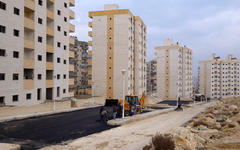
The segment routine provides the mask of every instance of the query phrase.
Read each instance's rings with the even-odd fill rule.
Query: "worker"
[[[100,111],[101,121],[105,122],[105,124],[108,120],[107,114],[108,114],[107,110],[103,107],[101,107]]]
[[[113,108],[113,118],[115,121],[117,114],[118,108],[115,104],[112,108]]]

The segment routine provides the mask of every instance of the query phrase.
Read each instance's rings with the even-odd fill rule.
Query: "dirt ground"
[[[42,104],[33,105],[29,106],[8,107],[0,107],[0,118],[15,116],[18,116],[31,114],[47,112],[53,112],[53,102],[51,101],[49,101]],[[105,101],[106,100],[102,97],[93,97],[95,98],[81,99],[77,99],[76,102],[78,108],[83,108],[91,106],[103,105]],[[56,101],[56,111],[70,110],[71,109],[71,102],[70,100],[66,100],[64,101]]]
[[[176,144],[176,150],[190,150],[194,149],[203,150],[240,150],[240,98],[229,98],[219,102],[188,122],[184,127],[176,128],[170,132]]]

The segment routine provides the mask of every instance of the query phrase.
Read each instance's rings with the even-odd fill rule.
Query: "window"
[[[66,64],[66,60],[64,60],[64,64]]]
[[[42,61],[42,55],[38,55],[38,61]]]
[[[29,100],[31,99],[31,94],[26,94],[26,99]]]
[[[19,52],[17,51],[13,51],[13,58],[19,58]]]
[[[67,17],[64,17],[64,21],[67,22]]]
[[[13,80],[19,80],[19,74],[13,74]]]
[[[67,36],[67,32],[65,30],[64,32],[64,36]]]
[[[57,97],[61,96],[60,95],[60,87],[57,87]]]
[[[6,27],[1,25],[0,26],[0,33],[5,33],[6,31]]]
[[[37,100],[41,100],[41,88],[40,88],[38,89],[37,90]]]
[[[60,47],[61,47],[61,43],[59,42],[57,42],[57,46]]]
[[[61,26],[57,26],[58,31],[61,31]]]
[[[1,96],[0,99],[0,104],[4,104],[4,96]]]
[[[38,18],[38,23],[41,24],[42,24],[42,21],[44,21],[40,18]]]
[[[57,14],[60,15],[61,15],[61,11],[59,10],[57,10]]]
[[[6,3],[0,1],[0,9],[6,10]]]
[[[5,74],[4,73],[0,73],[0,80],[5,80]]]
[[[60,79],[60,74],[57,74],[57,79]]]
[[[57,59],[57,63],[60,63],[60,58],[58,57]]]
[[[65,46],[64,44],[64,50],[68,49],[67,48],[66,44]]]
[[[43,1],[42,0],[38,0],[38,3],[41,7],[43,3]]]
[[[14,29],[14,33],[13,31],[14,36],[20,37],[19,36],[19,30]]]
[[[2,49],[0,49],[0,56],[6,56],[6,50]]]
[[[66,89],[63,89],[63,93],[65,94],[66,93]]]
[[[14,14],[19,15],[20,15],[20,9],[19,9],[15,7],[14,8]]]
[[[64,7],[67,8],[67,3],[64,3]]]
[[[18,100],[18,95],[13,95],[12,97],[12,101],[15,102],[19,101]]]
[[[64,73],[63,78],[66,79],[66,74],[65,75]]]
[[[42,75],[40,74],[38,74],[38,80],[41,80],[42,79]]]
[[[38,42],[42,43],[42,37],[38,36]]]

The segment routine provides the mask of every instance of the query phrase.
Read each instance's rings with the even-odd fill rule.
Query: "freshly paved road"
[[[45,146],[63,142],[71,140],[92,134],[107,130],[114,127],[108,126],[101,122],[99,116],[99,111],[100,107],[85,109],[73,112],[60,114],[41,117],[35,118],[31,118],[22,120],[0,123],[0,142],[15,143],[21,144],[23,149],[37,149]]]

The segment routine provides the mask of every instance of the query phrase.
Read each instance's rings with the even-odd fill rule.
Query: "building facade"
[[[88,77],[87,75],[88,79],[88,84],[87,91],[88,95],[92,95],[92,51],[89,50],[88,53]]]
[[[87,92],[88,86],[88,43],[83,41],[79,41],[76,36],[75,39],[75,43],[73,47],[72,45],[69,49],[75,53],[75,57],[74,58],[70,58],[69,63],[74,65],[74,72],[70,73],[69,76],[70,78],[74,78],[74,85],[71,86],[70,91],[74,91],[74,95],[86,95],[89,93]]]
[[[187,46],[182,46],[178,43],[179,42],[175,43],[173,41],[168,39],[164,41],[164,45],[154,48],[158,51],[155,53],[157,56],[157,93],[159,98],[165,100],[175,100],[179,97],[183,100],[188,100],[192,99],[192,93],[193,89],[192,88],[193,84],[192,69],[192,50],[186,47]]]
[[[68,91],[69,87],[69,84],[74,84],[72,79],[69,79],[69,71],[73,71],[74,68],[69,64],[69,57],[73,57],[73,55],[69,50],[69,45],[74,44],[74,40],[69,38],[69,33],[74,32],[75,28],[74,25],[70,24],[70,20],[74,18],[74,12],[69,8],[74,6],[75,4],[74,0],[64,0],[60,1],[48,0],[16,0],[12,1],[4,0],[0,0],[0,51],[0,88],[0,100],[6,105],[29,105],[41,103],[47,99],[51,100],[54,99],[59,100],[70,95]]]
[[[240,62],[237,58],[230,55],[224,60],[222,60],[214,54],[213,54],[210,59],[211,60],[205,61],[200,61],[199,64],[199,92],[209,98],[225,98],[229,97],[240,96],[240,74],[239,76],[240,70]]]
[[[92,46],[92,88],[94,96],[103,96],[107,98],[122,98],[122,77],[121,70],[124,69],[126,70],[125,85],[125,94],[133,94],[140,95],[146,91],[146,27],[142,20],[138,16],[134,16],[128,9],[118,9],[118,5],[105,5],[103,11],[95,11],[89,12],[89,17],[93,20],[88,24],[93,30],[89,32],[89,36],[92,37],[92,41],[89,42],[89,46]]]
[[[147,63],[147,93],[150,94],[155,93],[157,90],[157,60],[155,59],[153,60],[152,60],[148,62]]]

